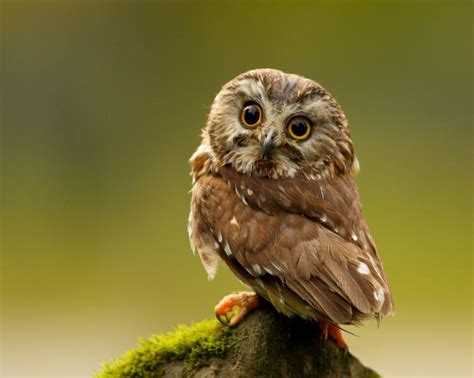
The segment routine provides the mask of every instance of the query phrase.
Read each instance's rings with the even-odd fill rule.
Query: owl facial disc
[[[204,132],[205,140],[213,154],[213,164],[220,166],[228,165],[240,173],[261,177],[273,178],[292,177],[299,174],[309,177],[329,177],[335,174],[342,174],[351,169],[354,157],[351,138],[344,114],[334,98],[318,83],[300,76],[269,69],[261,69],[247,72],[236,77],[224,86],[214,100]]]

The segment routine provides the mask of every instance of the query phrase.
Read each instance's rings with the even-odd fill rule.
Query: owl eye
[[[254,128],[258,126],[262,121],[262,111],[259,105],[255,103],[247,103],[244,107],[241,114],[241,120],[243,125],[248,128]]]
[[[287,127],[287,131],[290,137],[295,140],[300,141],[306,140],[310,135],[312,127],[311,123],[306,117],[298,116],[291,119]]]

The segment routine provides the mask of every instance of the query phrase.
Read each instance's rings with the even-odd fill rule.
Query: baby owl
[[[215,308],[217,317],[231,326],[238,324],[248,312],[257,307],[262,296],[281,313],[315,320],[320,324],[323,336],[332,338],[339,347],[347,348],[338,324],[357,324],[366,319],[384,317],[393,311],[393,303],[385,273],[367,224],[362,215],[358,191],[354,178],[359,169],[345,115],[331,94],[313,80],[271,69],[258,69],[243,73],[224,85],[212,104],[207,123],[202,133],[202,143],[190,159],[193,179],[191,208],[188,230],[192,248],[197,251],[210,279],[215,276],[219,258],[223,260],[243,283],[251,287],[255,292],[239,292],[226,296]]]

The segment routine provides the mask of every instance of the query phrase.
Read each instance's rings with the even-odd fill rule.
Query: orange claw
[[[317,320],[322,333],[322,337],[325,341],[329,338],[333,340],[336,344],[338,348],[343,349],[346,351],[348,350],[348,346],[344,339],[342,335],[341,329],[336,325],[323,320]]]
[[[218,320],[222,323],[231,327],[235,326],[243,320],[249,313],[260,305],[260,300],[258,295],[253,292],[245,292],[236,292],[226,296],[215,306],[215,313]]]

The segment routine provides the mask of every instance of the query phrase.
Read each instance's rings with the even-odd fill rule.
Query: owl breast
[[[346,209],[348,214],[357,214],[353,207],[358,205],[358,201],[354,201],[354,195],[344,192],[354,190],[352,180],[338,181],[323,185],[305,180],[264,180],[239,174],[229,168],[223,168],[216,174],[202,175],[194,185],[192,193],[192,210],[190,218],[190,238],[211,278],[215,275],[218,259],[223,260],[238,278],[272,303],[276,309],[288,315],[296,315],[306,318],[326,319],[340,324],[357,323],[364,319],[389,313],[391,306],[390,296],[384,275],[376,253],[368,240],[365,222],[355,215],[347,216],[338,212],[338,208]]]

